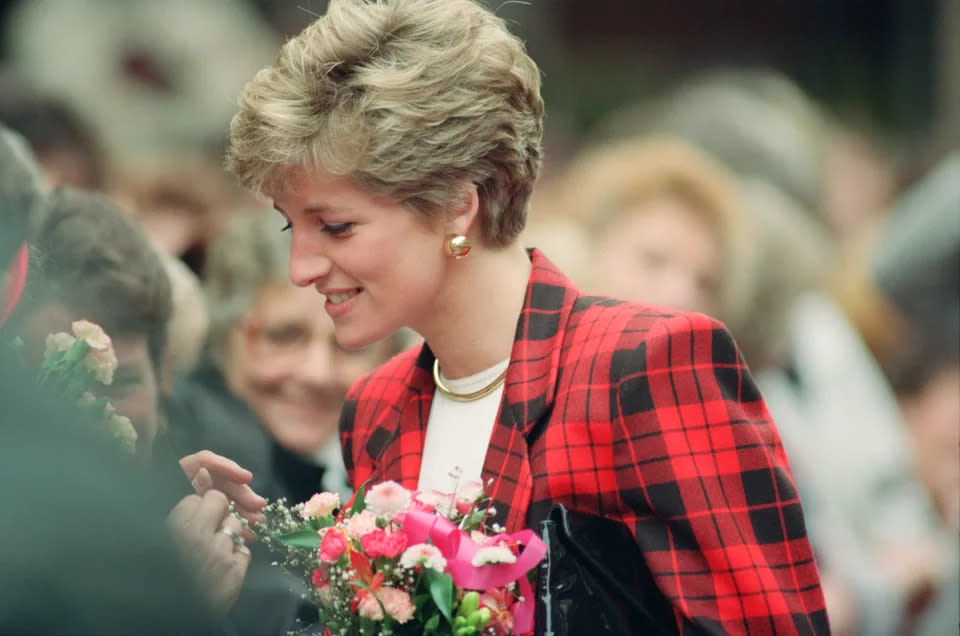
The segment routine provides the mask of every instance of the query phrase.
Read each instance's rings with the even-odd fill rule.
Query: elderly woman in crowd
[[[400,337],[390,338],[359,351],[347,351],[334,339],[333,322],[323,309],[323,299],[312,290],[297,288],[287,279],[290,237],[280,232],[276,218],[267,212],[249,212],[232,217],[209,251],[205,286],[210,322],[207,351],[196,368],[176,384],[167,415],[175,445],[184,453],[207,449],[234,459],[253,473],[252,488],[266,496],[301,503],[320,490],[339,492],[345,501],[350,494],[336,431],[340,412],[349,385],[400,349]],[[296,582],[269,565],[269,555],[256,555],[234,614],[235,624],[241,634],[280,633],[293,628],[301,591],[290,592]]]
[[[591,149],[574,161],[568,171],[561,200],[588,232],[592,268],[585,284],[592,291],[616,297],[713,315],[734,329],[745,310],[752,272],[754,246],[748,221],[735,179],[700,151],[682,141],[666,139],[643,139]]]
[[[701,315],[584,295],[536,249],[527,252],[517,241],[540,164],[543,108],[539,70],[501,20],[469,0],[393,0],[369,3],[333,1],[327,14],[285,45],[276,61],[247,84],[231,130],[228,164],[245,185],[269,195],[291,231],[290,278],[309,293],[319,292],[343,347],[362,348],[408,326],[424,337],[425,344],[395,357],[352,387],[341,417],[341,440],[351,484],[393,479],[410,488],[452,490],[451,471],[488,484],[496,521],[511,531],[536,525],[557,504],[624,523],[636,544],[635,568],[644,578],[647,619],[661,630],[742,633],[827,633],[828,627],[818,576],[790,469],[772,421],[728,333],[719,322]]]

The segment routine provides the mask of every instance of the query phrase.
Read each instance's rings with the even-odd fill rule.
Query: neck
[[[476,249],[462,261],[452,261],[442,300],[416,329],[424,338],[437,358],[444,376],[453,379],[469,376],[488,368],[510,357],[518,320],[522,310],[531,268],[530,260],[524,248],[517,243],[498,250],[484,248]]]

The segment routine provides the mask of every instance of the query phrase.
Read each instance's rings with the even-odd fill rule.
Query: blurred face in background
[[[389,341],[378,342],[360,350],[348,351],[337,344],[332,320],[324,309],[325,298],[312,288],[300,288],[286,282],[266,284],[259,292],[251,309],[230,334],[225,367],[228,384],[233,391],[247,402],[260,419],[268,433],[284,448],[300,454],[309,454],[319,449],[337,430],[340,411],[346,392],[353,383],[388,357],[392,350]]]
[[[719,238],[703,213],[678,197],[663,195],[635,203],[611,220],[595,238],[595,264],[592,291],[624,300],[643,302],[683,310],[711,314],[716,312],[723,261]]]
[[[155,369],[150,356],[147,335],[140,333],[112,333],[108,328],[118,363],[112,383],[108,386],[98,384],[90,391],[99,397],[107,397],[118,413],[131,419],[137,434],[137,454],[142,457],[149,457],[160,425],[158,385]],[[90,317],[60,304],[55,303],[39,307],[23,320],[22,335],[31,355],[39,359],[43,358],[46,336],[58,332],[71,333],[71,322]]]

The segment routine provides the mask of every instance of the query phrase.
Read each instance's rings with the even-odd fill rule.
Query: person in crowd
[[[345,502],[351,495],[336,433],[341,406],[349,386],[400,349],[400,337],[389,338],[359,351],[349,351],[336,344],[332,321],[323,309],[323,298],[312,291],[293,286],[286,275],[290,241],[273,213],[258,211],[233,215],[210,248],[205,289],[210,318],[209,344],[198,366],[176,384],[173,397],[166,410],[173,437],[183,453],[206,448],[236,461],[253,472],[252,489],[268,498],[302,502],[321,490],[338,492]],[[270,565],[270,554],[260,554],[254,545],[255,559],[234,617],[240,633],[279,633],[292,628],[300,593],[294,581]]]
[[[206,250],[213,239],[218,236],[225,221],[234,210],[249,208],[259,203],[236,185],[224,172],[218,161],[198,154],[180,153],[127,162],[112,173],[109,189],[111,195],[129,212],[138,219],[153,245],[163,252],[174,256],[182,261],[200,278],[204,276]]]
[[[46,187],[63,185],[96,190],[105,185],[106,161],[93,130],[67,101],[39,94],[17,78],[11,71],[0,72],[0,123],[23,136],[29,144],[34,154],[34,159],[41,169]]]
[[[75,319],[93,320],[111,334],[118,362],[112,383],[101,390],[121,415],[129,416],[137,433],[137,455],[146,462],[151,458],[160,427],[157,373],[161,363],[170,308],[170,287],[160,261],[132,220],[101,195],[63,188],[39,198],[29,213],[33,217],[29,243],[34,253],[24,294],[7,327],[23,339],[28,361],[40,360],[47,334],[68,330]],[[183,496],[190,488],[174,456],[160,452],[150,473],[170,487],[166,508],[170,513],[170,528],[187,555],[188,563],[217,612],[224,615],[236,600],[251,554],[244,545],[223,545],[223,540],[240,534],[240,521],[230,516],[226,496],[212,488],[215,462],[201,474],[206,481],[203,495]],[[219,538],[214,536],[221,527],[224,531]],[[199,468],[191,473],[196,480]],[[186,457],[187,467],[194,458]],[[207,533],[214,520],[218,523]]]
[[[727,330],[715,319],[654,306],[585,296],[536,249],[527,251],[517,243],[540,162],[543,108],[539,70],[501,19],[469,0],[396,0],[365,4],[333,0],[326,14],[285,45],[275,62],[247,84],[232,124],[227,164],[246,186],[269,195],[291,232],[290,277],[297,285],[322,294],[341,346],[363,347],[408,326],[425,338],[424,344],[397,356],[351,388],[340,419],[342,448],[352,485],[391,479],[409,488],[453,490],[452,471],[465,480],[483,480],[493,501],[490,520],[512,531],[536,525],[556,502],[626,524],[644,557],[635,566],[651,583],[643,598],[659,626],[670,631],[729,633],[827,633],[829,629],[817,570],[788,462],[769,414]]]
[[[172,306],[170,283],[160,259],[134,221],[102,195],[62,187],[50,193],[36,210],[32,241],[34,256],[25,297],[14,321],[35,358],[41,357],[46,334],[69,330],[72,320],[85,319],[100,325],[111,337],[119,361],[113,382],[103,390],[119,412],[131,419],[138,433],[137,450],[140,457],[149,458],[160,427],[159,407],[159,380]]]
[[[181,559],[164,523],[168,508],[161,505],[177,487],[137,469],[92,429],[77,426],[75,405],[64,403],[62,396],[38,385],[36,373],[10,344],[18,336],[10,320],[0,320],[0,473],[5,485],[0,494],[5,541],[0,552],[0,632],[42,634],[118,633],[214,633],[218,628],[205,594]],[[5,307],[17,304],[14,281],[20,281],[30,261],[17,257],[28,235],[31,212],[42,200],[39,170],[31,160],[25,141],[0,126],[0,292]],[[238,559],[226,534],[217,534],[223,516],[217,516],[217,495],[191,496],[184,504],[206,516],[193,515],[189,532],[220,572],[224,563]]]
[[[122,164],[138,156],[178,152],[220,153],[226,126],[234,106],[236,93],[249,73],[268,61],[278,39],[249,1],[199,2],[173,0],[169,2],[93,0],[79,4],[42,0],[16,3],[1,26],[7,65],[43,93],[69,103],[90,126],[113,163]]]
[[[750,235],[751,226],[736,181],[706,155],[682,141],[664,138],[634,140],[587,150],[569,166],[560,200],[580,219],[590,239],[592,271],[586,286],[589,290],[609,296],[708,314],[718,318],[735,332],[749,302],[746,296],[755,267],[751,259],[756,246]]]
[[[891,329],[864,267],[850,267],[863,259],[844,251],[837,229],[827,217],[830,157],[829,120],[820,107],[796,85],[776,73],[752,70],[711,72],[683,82],[639,107],[614,116],[600,128],[609,131],[620,125],[633,134],[671,135],[703,149],[737,176],[757,233],[758,261],[751,304],[734,333],[779,428],[799,484],[811,539],[818,554],[834,633],[894,634],[906,623],[918,602],[940,577],[942,535],[928,493],[916,477],[915,463],[899,407],[872,349],[888,345]]]

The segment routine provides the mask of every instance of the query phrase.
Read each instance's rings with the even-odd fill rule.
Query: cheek
[[[129,417],[140,435],[153,436],[157,425],[157,395],[155,389],[144,386],[120,398],[110,399],[119,414]]]

